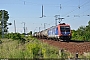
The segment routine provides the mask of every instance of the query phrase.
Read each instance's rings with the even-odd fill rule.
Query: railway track
[[[61,48],[59,49],[64,49],[74,54],[76,53],[80,54],[84,54],[82,53],[87,52],[85,53],[90,52],[90,42],[79,41],[71,40],[69,41],[71,42],[62,41],[58,41],[50,40],[42,39],[38,39],[41,40],[43,42],[45,42],[56,47]]]

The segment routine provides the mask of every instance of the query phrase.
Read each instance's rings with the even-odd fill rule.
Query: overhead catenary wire
[[[37,6],[41,6],[42,5],[42,3],[31,2],[31,1],[19,0],[20,1],[23,3],[24,1],[25,5],[31,5],[35,6],[36,5]],[[53,4],[54,3],[46,4],[48,3],[43,3],[43,4],[44,5],[50,7],[61,7],[58,5],[62,3],[56,4],[55,3]],[[68,1],[64,1],[63,3],[66,3],[72,1],[70,0]],[[65,7],[77,7],[75,6],[62,6]]]
[[[69,18],[69,14],[81,8],[82,6],[83,8],[86,4],[90,3],[90,0],[88,1],[87,1],[81,5],[78,6],[78,9],[77,7],[71,11],[67,13],[64,15],[62,15],[67,17],[68,16]],[[74,15],[74,17],[75,17],[75,16]]]
[[[23,3],[25,5],[29,4],[30,5],[36,5],[41,6],[42,4],[42,3],[38,3],[32,2],[25,0],[17,0],[22,2],[18,3],[18,2],[6,3],[0,3],[1,4],[19,4]],[[59,4],[55,4],[49,3],[51,4],[43,4],[43,5],[47,6],[60,7]],[[77,7],[75,6],[70,6],[66,5],[68,6],[62,6],[65,7]],[[67,1],[63,2],[65,3],[72,1],[71,0]],[[87,2],[82,5],[81,6],[82,6],[90,2],[90,1],[88,2]],[[80,2],[80,0],[79,0],[79,4]],[[78,5],[80,6],[80,4]],[[60,4],[61,4],[61,3],[60,2]]]
[[[81,1],[79,0],[79,5],[77,6],[72,6],[72,7],[76,7],[76,8],[65,14],[62,16],[66,16],[67,17],[68,16],[69,18],[69,14],[73,13],[73,12],[78,10],[79,9],[80,9],[86,5],[90,3],[90,0],[87,1],[87,0],[83,3],[81,5]],[[55,7],[59,7],[60,9],[60,10],[64,7],[69,7],[71,6],[62,6],[61,4],[43,4],[46,6],[47,5],[49,7],[50,6]],[[39,6],[43,5],[38,3],[37,3],[24,0],[18,0],[21,1],[20,4],[21,4],[21,2],[25,5],[27,5],[27,3],[30,3],[35,4]],[[17,3],[18,2],[15,3],[16,5]],[[67,0],[66,2],[68,2]],[[70,1],[71,0],[69,0],[69,1]],[[9,2],[9,4],[10,4],[10,3]],[[12,2],[12,4],[13,4],[13,3]],[[77,7],[78,7],[78,8],[77,9]],[[49,16],[48,15],[48,17],[49,17]],[[32,16],[32,18],[33,18],[33,17]],[[18,4],[19,4],[19,3],[18,3]]]

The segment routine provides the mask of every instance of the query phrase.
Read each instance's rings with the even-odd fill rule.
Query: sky
[[[9,18],[8,23],[12,23],[12,25],[7,27],[9,27],[9,32],[15,32],[14,25],[14,21],[15,19],[16,27],[16,32],[23,33],[24,31],[23,29],[24,25],[25,22],[26,32],[27,33],[31,31],[34,32],[39,31],[39,27],[40,27],[40,31],[43,30],[44,30],[44,23],[47,29],[48,28],[52,26],[55,26],[55,17],[53,16],[58,15],[60,15],[60,18],[65,18],[60,22],[62,23],[66,23],[70,25],[71,27],[71,29],[77,30],[80,26],[84,26],[88,25],[88,21],[90,21],[90,16],[86,16],[89,15],[90,15],[90,0],[0,0],[0,10],[4,10],[8,11],[9,15]],[[47,17],[40,18],[42,15],[42,4],[43,6],[43,15]],[[59,21],[58,19],[57,24]]]

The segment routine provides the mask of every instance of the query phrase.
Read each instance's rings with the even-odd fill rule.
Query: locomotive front
[[[61,24],[59,25],[60,29],[59,32],[60,30],[60,34],[59,34],[61,39],[70,40],[71,38],[71,32],[70,25],[66,24]]]

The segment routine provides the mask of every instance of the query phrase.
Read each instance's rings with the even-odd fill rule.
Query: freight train
[[[71,39],[71,29],[69,24],[61,23],[56,26],[53,26],[47,29],[43,30],[39,32],[36,32],[32,35],[35,37],[49,39],[62,40],[66,40],[67,41]]]

